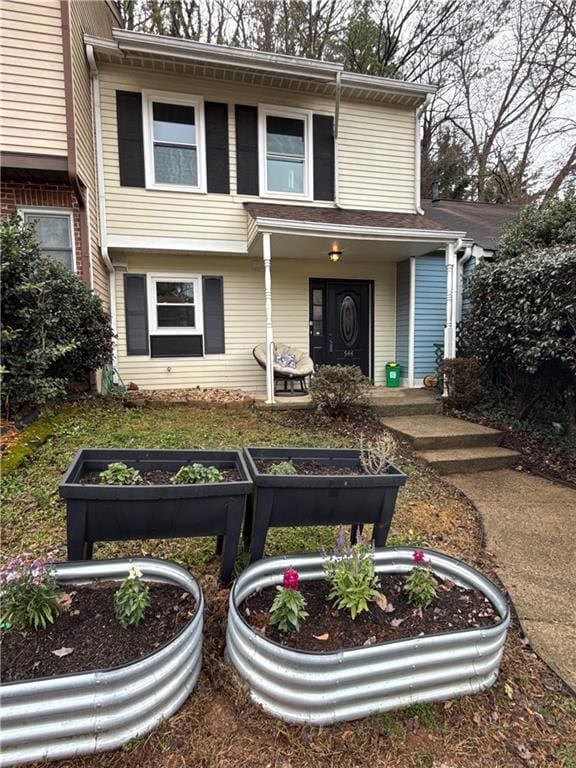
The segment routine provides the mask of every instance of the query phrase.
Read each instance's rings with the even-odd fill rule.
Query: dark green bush
[[[441,373],[444,378],[444,384],[447,394],[447,404],[452,407],[465,410],[478,404],[486,396],[486,391],[483,381],[483,371],[478,359],[471,357],[460,357],[462,358],[446,359],[441,363]]]
[[[315,407],[331,416],[347,415],[357,407],[366,404],[368,391],[370,382],[362,373],[360,368],[356,366],[345,366],[341,365],[331,366],[326,365],[321,367],[312,379],[311,392],[312,401]]]
[[[67,384],[70,380],[85,382],[92,371],[111,361],[113,335],[108,316],[102,306],[100,299],[65,267],[52,261],[40,253],[33,228],[14,215],[0,222],[0,244],[2,251],[1,282],[1,329],[2,411],[7,414],[14,414],[65,394]]]
[[[559,404],[556,420],[564,424],[569,433],[574,430],[576,393],[576,246],[565,245],[531,251],[522,258],[500,261],[481,267],[470,282],[471,307],[463,326],[468,348],[478,359],[493,390],[503,398],[515,399],[519,418],[525,418],[541,399]]]
[[[576,244],[576,190],[571,189],[562,197],[554,197],[540,204],[534,203],[522,208],[515,220],[510,223],[506,228],[499,244],[498,257],[502,259],[514,257],[521,257],[534,248]]]

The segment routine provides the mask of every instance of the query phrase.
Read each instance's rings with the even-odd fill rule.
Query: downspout
[[[112,329],[115,337],[117,333],[117,311],[115,291],[115,272],[108,251],[103,158],[102,152],[101,100],[100,96],[99,75],[92,45],[86,45],[86,55],[90,70],[92,98],[92,113],[94,129],[94,148],[98,204],[98,216],[101,254],[109,275],[110,313]],[[117,348],[115,340],[113,346],[113,353],[112,366],[115,371],[117,364]]]
[[[463,286],[464,274],[464,266],[469,261],[472,256],[472,245],[467,245],[464,251],[464,254],[458,262],[458,278],[457,289],[458,293],[457,298],[457,315],[458,321],[462,321]]]
[[[73,79],[71,42],[70,13],[67,0],[61,0],[60,4],[63,60],[65,95],[65,111],[67,142],[67,165],[69,182],[72,187],[78,206],[80,230],[80,240],[82,260],[82,279],[89,287],[91,284],[91,272],[89,244],[90,239],[86,203],[83,187],[78,176],[76,157]]]
[[[416,112],[415,141],[415,162],[416,166],[415,181],[415,209],[418,214],[423,215],[424,213],[420,203],[421,201],[421,118],[432,98],[432,94],[427,94],[425,99]]]
[[[456,328],[457,280],[457,252],[461,247],[462,241],[460,238],[456,243],[450,242],[446,244],[446,276],[447,282],[446,305],[446,323],[444,337],[444,359],[450,359],[454,357],[456,352],[455,348]]]
[[[341,73],[340,71],[336,73],[335,88],[335,109],[334,132],[334,176],[334,196],[335,206],[339,208],[339,143],[338,139],[339,133],[340,102],[341,96]]]

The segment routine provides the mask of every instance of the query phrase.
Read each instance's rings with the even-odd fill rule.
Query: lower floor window
[[[201,314],[200,310],[201,292],[198,277],[170,277],[157,275],[150,277],[151,284],[150,297],[151,301],[150,312],[150,323],[152,332],[162,334],[178,334],[201,333]]]
[[[25,210],[21,212],[26,223],[34,225],[36,232],[41,252],[53,260],[63,264],[72,271],[75,271],[74,266],[72,212],[44,212],[40,210]]]

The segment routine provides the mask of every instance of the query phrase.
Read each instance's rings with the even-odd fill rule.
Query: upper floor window
[[[20,211],[25,223],[34,224],[41,252],[53,260],[63,264],[72,271],[75,271],[73,237],[73,217],[71,211],[54,212],[50,210],[34,209],[24,209]]]
[[[281,197],[296,197],[308,199],[311,197],[312,185],[311,175],[312,171],[311,154],[312,143],[310,114],[303,110],[280,110],[261,106],[260,115],[261,169],[260,167],[261,187],[266,195]]]
[[[143,100],[145,137],[146,186],[150,187],[188,191],[205,192],[204,131],[203,124],[204,120],[202,99],[193,97],[145,92]]]

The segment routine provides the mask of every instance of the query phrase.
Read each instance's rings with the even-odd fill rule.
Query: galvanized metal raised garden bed
[[[169,643],[143,659],[117,668],[11,683],[0,686],[1,715],[0,720],[0,766],[13,766],[44,759],[57,760],[79,755],[115,749],[133,738],[145,734],[178,710],[195,686],[201,667],[203,612],[203,595],[195,579],[185,570],[174,563],[150,558],[56,564],[55,569],[58,582],[67,584],[84,583],[100,580],[120,580],[126,577],[128,565],[133,562],[140,568],[145,579],[173,584],[191,593],[196,601],[196,613],[182,631]]]
[[[477,589],[491,601],[501,618],[500,623],[494,626],[412,638],[332,653],[312,653],[285,648],[255,631],[239,613],[238,607],[245,598],[260,588],[281,583],[284,570],[289,564],[298,570],[302,580],[323,579],[324,556],[304,555],[274,558],[260,561],[249,566],[236,581],[230,595],[226,655],[250,688],[252,699],[273,716],[288,722],[324,725],[365,717],[383,711],[402,708],[414,703],[445,700],[478,692],[490,687],[496,681],[510,618],[507,602],[495,585],[482,575],[460,561],[433,551],[427,551],[435,573],[460,585]],[[375,569],[380,573],[401,573],[409,571],[413,565],[413,548],[398,547],[376,550]]]

